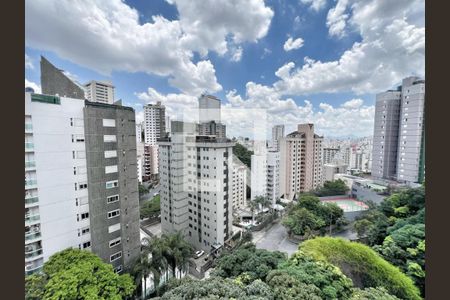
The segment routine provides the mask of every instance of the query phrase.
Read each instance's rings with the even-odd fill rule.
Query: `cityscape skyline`
[[[41,53],[83,83],[93,80],[109,80],[115,83],[117,98],[137,110],[137,122],[143,120],[142,105],[159,101],[167,107],[168,114],[197,105],[197,98],[204,90],[223,100],[223,108],[267,108],[269,125],[285,124],[314,123],[319,134],[330,137],[359,137],[372,135],[375,93],[396,87],[404,77],[416,75],[424,79],[424,29],[422,1],[401,1],[393,8],[385,1],[337,1],[322,1],[320,6],[307,1],[290,4],[284,1],[256,1],[252,4],[236,2],[237,6],[255,5],[252,13],[244,9],[238,10],[234,20],[244,22],[242,28],[235,29],[230,19],[233,6],[223,12],[223,17],[215,24],[208,23],[207,16],[214,13],[208,1],[203,8],[195,6],[189,12],[182,1],[161,1],[143,4],[137,1],[111,1],[107,6],[95,1],[89,5],[98,10],[105,25],[113,27],[128,21],[126,29],[137,39],[145,38],[147,34],[156,34],[153,27],[160,26],[158,30],[173,29],[161,43],[163,49],[167,39],[172,39],[174,50],[182,52],[181,58],[164,61],[164,72],[150,65],[159,52],[148,42],[136,48],[136,55],[129,55],[128,67],[111,60],[111,54],[127,59],[116,44],[112,43],[111,32],[98,36],[102,31],[97,25],[87,26],[84,21],[76,27],[78,35],[82,31],[87,37],[103,39],[105,55],[99,57],[85,51],[81,57],[77,46],[68,49],[64,39],[49,39],[57,26],[42,21],[56,9],[70,13],[81,21],[92,18],[92,9],[84,9],[88,4],[83,2],[58,4],[51,1],[26,3],[26,82],[37,88],[39,80],[38,60]],[[69,26],[61,26],[57,32],[77,41]],[[194,12],[204,27],[193,28],[188,25]],[[221,29],[207,41],[201,33],[211,34],[211,27]],[[119,34],[115,42],[129,42],[127,36]],[[121,18],[107,13],[113,9],[124,13]],[[182,76],[186,85],[199,85],[193,88],[182,86],[177,76]],[[183,43],[182,33],[191,38],[192,43]],[[229,127],[230,136],[239,136]],[[385,48],[383,54],[377,46],[381,44]],[[367,73],[365,68],[379,71]],[[412,36],[407,41],[400,36]],[[296,129],[286,127],[286,133]],[[81,15],[72,14],[75,9]],[[162,16],[153,19],[154,14]],[[189,67],[188,75],[184,69]],[[45,37],[40,32],[47,32]],[[146,55],[139,54],[145,50]]]

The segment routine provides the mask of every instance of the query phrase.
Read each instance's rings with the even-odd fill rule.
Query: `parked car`
[[[202,250],[197,251],[195,253],[195,257],[198,258],[202,256],[205,252]]]

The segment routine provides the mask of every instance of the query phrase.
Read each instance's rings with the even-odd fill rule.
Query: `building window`
[[[118,180],[112,180],[114,181],[110,181],[106,182],[106,189],[110,189],[113,188],[118,187]]]
[[[122,265],[117,266],[115,269],[114,267],[114,272],[117,273],[121,273],[123,269]]]
[[[120,230],[121,226],[121,224],[119,223],[112,225],[108,227],[108,233],[110,233],[114,232],[118,230]]]
[[[110,151],[105,151],[104,153],[104,157],[107,158],[112,158],[117,157],[117,150],[108,150]]]
[[[109,247],[111,248],[120,244],[121,244],[121,237],[114,239],[109,241]]]
[[[111,166],[105,166],[105,174],[117,173],[118,172],[118,168],[117,165],[113,165]]]
[[[82,247],[83,249],[90,248],[91,244],[91,242],[89,241],[84,243],[83,243]]]
[[[104,142],[116,142],[116,135],[104,135]]]
[[[111,196],[108,196],[107,198],[107,202],[108,204],[113,203],[119,201],[119,195],[115,195]]]
[[[81,220],[84,220],[89,218],[89,212],[85,212],[87,213],[82,213],[81,216]]]
[[[112,262],[116,260],[121,258],[122,256],[122,251],[120,251],[110,256],[110,262]]]
[[[120,216],[120,211],[118,208],[117,210],[109,211],[108,214],[108,219],[114,218]]]
[[[78,187],[79,187],[80,190],[87,189],[88,186],[87,183],[79,183]]]
[[[81,230],[81,234],[84,235],[90,232],[90,228],[88,227],[83,228]]]
[[[103,127],[116,127],[116,124],[115,119],[105,119],[101,120],[103,121]]]

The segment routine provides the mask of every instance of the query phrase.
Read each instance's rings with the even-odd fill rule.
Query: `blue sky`
[[[204,90],[219,97],[228,108],[267,108],[271,124],[285,123],[289,127],[301,122],[314,122],[321,133],[330,136],[363,136],[372,134],[375,93],[397,86],[404,77],[412,75],[424,76],[424,42],[423,1],[396,1],[394,6],[388,1],[329,0],[211,1],[160,0],[144,1],[65,1],[37,0],[26,2],[26,83],[39,85],[39,56],[43,55],[58,67],[70,73],[79,82],[84,83],[91,79],[112,81],[116,87],[116,97],[135,108],[139,119],[143,104],[160,100],[168,107],[168,112],[175,114],[177,110],[195,105],[195,98]],[[288,38],[301,39],[293,49],[287,51],[284,46]]]

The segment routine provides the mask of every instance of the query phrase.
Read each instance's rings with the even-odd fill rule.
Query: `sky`
[[[397,87],[406,76],[425,76],[425,42],[424,1],[412,0],[265,0],[132,0],[34,0],[25,2],[25,85],[40,90],[39,62],[41,54],[76,81],[83,83],[93,80],[106,80],[114,82],[116,99],[122,99],[123,104],[135,108],[137,122],[143,120],[142,105],[159,101],[167,107],[167,114],[176,119],[184,112],[197,107],[198,96],[203,93],[213,94],[221,99],[227,121],[227,131],[230,136],[249,135],[239,124],[250,116],[249,110],[264,111],[268,128],[276,124],[285,124],[287,133],[294,130],[298,123],[314,122],[316,132],[327,137],[360,137],[373,135],[374,104],[376,93]]]

